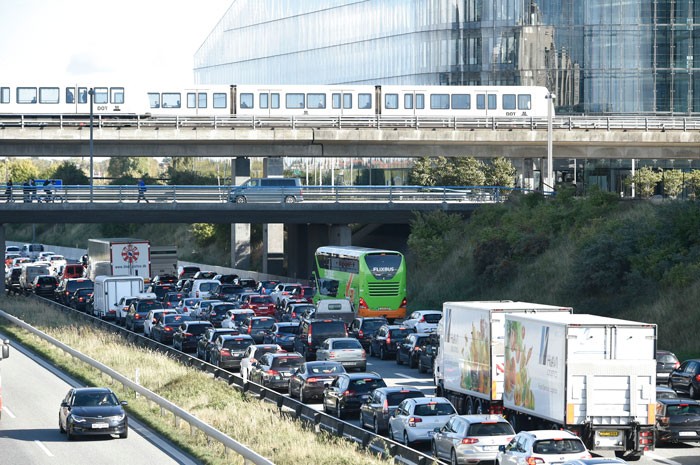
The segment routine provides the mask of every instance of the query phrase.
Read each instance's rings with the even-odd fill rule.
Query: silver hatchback
[[[516,434],[509,422],[501,416],[495,415],[461,415],[452,417],[443,427],[435,429],[432,441],[432,449],[434,457],[447,460],[452,464],[477,464],[485,461],[494,463],[500,445],[506,446]]]
[[[355,368],[361,371],[366,371],[367,362],[366,361],[366,353],[361,344],[357,339],[349,337],[326,339],[316,353],[317,360],[325,360],[339,362],[347,369]]]

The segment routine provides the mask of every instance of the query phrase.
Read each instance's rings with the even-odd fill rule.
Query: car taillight
[[[184,336],[187,337],[191,337],[194,335],[191,333],[184,333]]]
[[[391,343],[391,336],[389,335],[387,335],[386,342],[387,345],[390,345]]]
[[[527,457],[525,463],[528,465],[532,465],[541,464],[545,463],[543,459],[536,457]]]
[[[356,392],[352,390],[347,390],[342,393],[342,395],[345,397],[351,397],[356,395]]]
[[[248,327],[247,333],[250,334],[251,334],[252,329],[252,325]]]
[[[695,376],[695,381],[700,382],[700,374],[699,374]]]
[[[469,445],[470,444],[475,444],[479,442],[480,441],[476,438],[464,438],[461,440],[461,444]]]
[[[231,354],[230,350],[228,349],[221,349],[220,351],[220,355],[223,356],[230,356]]]
[[[411,427],[415,427],[417,423],[421,423],[422,422],[422,418],[418,417],[409,417],[408,421],[408,425]]]
[[[268,378],[270,377],[279,376],[279,372],[275,370],[270,369],[264,372],[264,376]]]
[[[134,319],[137,320],[142,319],[141,315],[139,315],[138,313],[134,315]]]
[[[386,399],[385,399],[382,406],[382,411],[384,414],[388,414],[389,412],[388,400]]]
[[[361,330],[359,330],[358,333],[358,338],[363,338],[364,336],[364,332]]]
[[[675,369],[679,368],[680,364],[680,362],[678,361],[676,361],[673,368]]]
[[[308,339],[308,344],[311,345],[312,343],[312,326],[309,326]]]
[[[212,311],[211,313],[210,311],[210,317],[214,317],[216,316],[216,312]]]
[[[319,378],[308,378],[307,381],[307,383],[314,383],[319,381]]]
[[[423,315],[419,321],[420,322],[425,322],[425,318]]]
[[[171,332],[174,330],[170,327],[165,327],[164,330],[166,332]]]
[[[359,302],[359,306],[358,304],[359,309],[363,309],[368,310],[369,308],[365,300],[361,297],[360,296]]]
[[[336,354],[334,352],[330,352],[329,354],[329,358],[332,359],[336,358]]]

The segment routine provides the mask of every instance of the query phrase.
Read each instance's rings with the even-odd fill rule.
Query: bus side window
[[[322,295],[336,297],[338,291],[339,283],[337,280],[327,279],[318,279],[319,287],[319,293]]]

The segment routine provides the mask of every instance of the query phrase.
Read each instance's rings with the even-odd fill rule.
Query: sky
[[[194,83],[193,66],[194,54],[217,24],[234,0],[0,0],[0,81],[31,80],[37,85],[50,83],[61,78],[79,84],[81,79],[110,77],[127,80],[138,79],[147,82],[155,81],[186,85]]]

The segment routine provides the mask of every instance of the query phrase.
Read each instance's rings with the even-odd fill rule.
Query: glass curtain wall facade
[[[195,55],[195,74],[199,84],[341,84],[484,85],[544,85],[557,94],[557,113],[614,114],[700,114],[700,0],[268,0],[236,0]]]

